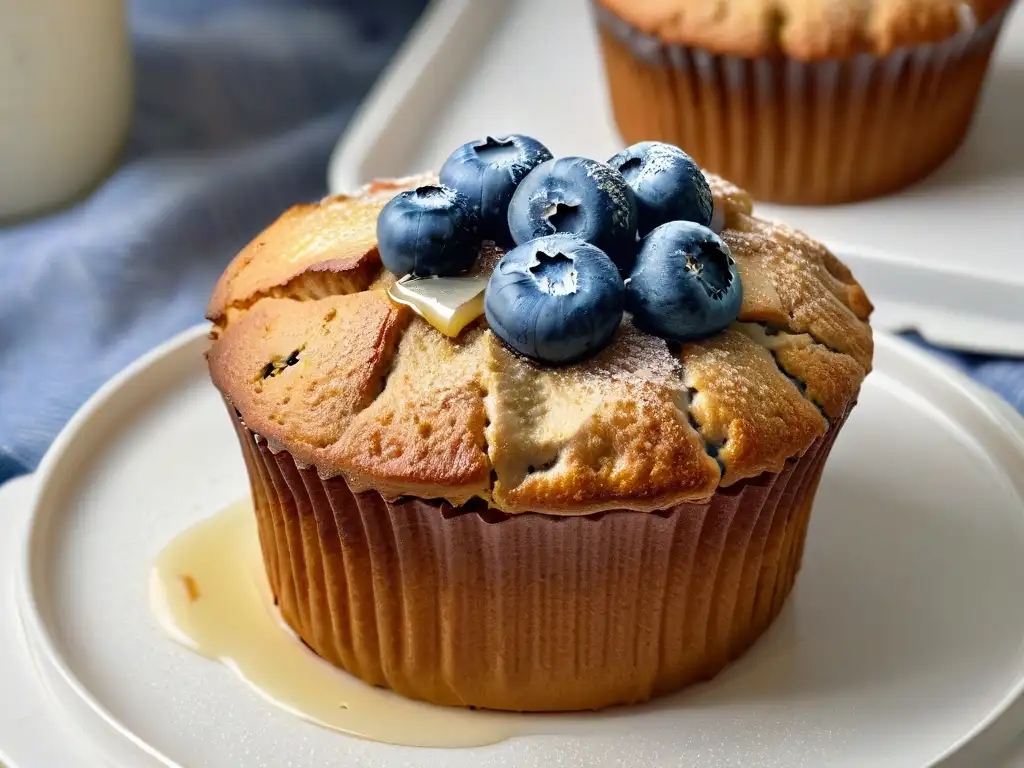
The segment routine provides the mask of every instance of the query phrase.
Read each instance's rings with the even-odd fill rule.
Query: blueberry
[[[726,328],[738,315],[742,302],[742,285],[728,246],[710,229],[692,222],[673,221],[656,228],[642,241],[634,270],[627,285],[626,303],[638,327],[657,336],[678,341],[687,341],[708,337]]]
[[[634,194],[638,211],[639,235],[643,237],[662,224],[675,220],[691,221],[706,226],[711,224],[713,212],[713,198],[709,185],[697,164],[682,150],[670,144],[649,141],[632,145],[610,159],[609,164],[623,175]]]
[[[462,145],[446,160],[439,174],[441,183],[465,194],[479,218],[482,237],[504,244],[510,243],[507,214],[508,206],[515,190],[524,177],[539,164],[552,158],[551,152],[541,143],[530,137],[514,134],[501,137],[487,137],[482,141],[473,141]]]
[[[508,223],[515,242],[521,245],[535,238],[556,233],[573,234],[604,251],[619,268],[623,275],[628,274],[635,257],[637,214],[632,192],[622,175],[606,164],[586,158],[569,157],[544,162],[535,168],[520,184],[512,198],[508,212]]]
[[[473,214],[468,199],[458,191],[441,186],[422,186],[416,189],[403,192],[390,200],[380,212],[377,222],[378,249],[385,268],[398,275],[412,274],[418,276],[441,275],[455,275],[470,269],[477,255],[479,243],[476,218]]]
[[[591,356],[606,346],[622,320],[625,297],[625,287],[616,267],[608,256],[598,248],[572,235],[559,234],[536,239],[519,246],[505,254],[491,275],[485,294],[485,315],[492,331],[507,345],[524,356],[546,363],[565,364]]]

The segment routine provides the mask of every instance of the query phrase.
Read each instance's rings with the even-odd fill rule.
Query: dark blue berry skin
[[[622,275],[628,274],[635,259],[637,215],[633,194],[623,177],[607,164],[586,158],[568,157],[548,161],[536,167],[520,184],[512,198],[508,211],[508,222],[513,239],[520,245],[536,238],[558,233],[573,234],[604,251],[618,267]]]
[[[664,338],[682,342],[706,338],[724,329],[737,318],[742,302],[742,283],[728,247],[712,230],[693,222],[673,221],[656,228],[642,241],[635,268],[627,284],[627,309],[633,314],[636,325],[647,332]]]
[[[713,214],[713,198],[709,185],[697,164],[684,152],[676,146],[659,142],[648,141],[632,145],[610,159],[609,164],[623,175],[634,194],[638,211],[638,231],[641,238],[662,224],[675,220],[690,221],[706,226],[710,225]]]
[[[572,363],[591,356],[606,346],[622,321],[625,298],[625,287],[616,267],[602,250],[571,235],[561,234],[536,239],[519,246],[505,254],[492,273],[485,294],[485,315],[492,331],[513,350],[536,361],[557,365]]]
[[[380,212],[377,222],[378,249],[385,268],[397,275],[412,274],[418,276],[440,275],[446,276],[456,275],[470,269],[477,256],[480,244],[476,221],[467,198],[456,190],[435,186],[424,186],[403,192],[391,199]]]
[[[551,152],[541,143],[530,137],[514,134],[500,137],[487,137],[481,141],[473,141],[462,145],[444,162],[439,175],[442,184],[462,192],[479,218],[481,236],[504,246],[511,243],[507,215],[508,207],[514,192],[521,181],[536,166],[552,158]]]

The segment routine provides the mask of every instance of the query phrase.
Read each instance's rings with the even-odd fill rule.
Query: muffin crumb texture
[[[709,176],[716,205],[726,224],[721,236],[731,249],[744,285],[743,303],[736,324],[708,339],[680,345],[646,334],[625,320],[608,347],[590,360],[562,367],[541,366],[511,353],[479,319],[453,340],[386,295],[390,283],[376,248],[375,216],[393,194],[432,181],[431,176],[372,184],[354,196],[340,196],[290,209],[237,256],[216,287],[207,315],[215,323],[208,358],[213,380],[247,428],[326,477],[341,475],[355,491],[377,490],[387,498],[406,496],[446,500],[457,506],[479,496],[501,512],[592,513],[610,509],[661,510],[683,502],[707,501],[718,488],[776,471],[820,441],[851,408],[872,360],[871,304],[849,270],[824,247],[793,229],[754,217],[749,196],[734,185]]]
[[[684,2],[680,0],[597,0],[600,5],[636,29],[668,44],[694,46],[722,55],[756,57],[781,54],[798,60],[818,60],[847,57],[858,53],[885,56],[900,48],[941,42],[960,33],[968,34],[1004,10],[1008,0],[801,0],[719,0],[715,2]]]

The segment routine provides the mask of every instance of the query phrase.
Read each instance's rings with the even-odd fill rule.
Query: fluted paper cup
[[[250,476],[261,546],[269,580],[283,618],[317,654],[371,684],[388,687],[403,695],[439,704],[525,711],[581,710],[642,701],[714,675],[759,637],[781,609],[799,568],[808,519],[822,469],[841,422],[779,473],[764,475],[721,490],[705,503],[686,503],[655,513],[621,510],[586,516],[561,517],[534,513],[507,515],[480,502],[455,509],[446,502],[406,498],[389,501],[376,492],[353,493],[343,478],[322,479],[315,469],[299,467],[287,451],[276,451],[236,420],[236,426]]]
[[[927,175],[957,148],[969,127],[993,49],[1006,16],[1004,11],[980,26],[939,43],[901,49],[881,58],[861,53],[844,59],[805,62],[785,57],[744,58],[715,54],[698,48],[667,44],[633,27],[597,2],[595,10],[614,117],[626,143],[657,139],[681,146],[705,168],[747,189],[756,199],[793,204],[834,204],[875,197],[901,188]]]

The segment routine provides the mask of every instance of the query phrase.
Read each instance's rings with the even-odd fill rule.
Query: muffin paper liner
[[[249,472],[263,558],[283,618],[313,651],[371,684],[388,687],[405,696],[442,704],[529,711],[590,709],[642,700],[712,676],[754,642],[779,612],[799,570],[811,505],[825,461],[842,421],[777,474],[768,474],[719,490],[707,503],[684,503],[656,513],[621,510],[586,516],[562,517],[533,513],[507,515],[480,502],[454,509],[448,502],[405,498],[389,502],[376,492],[353,493],[343,478],[322,479],[315,469],[299,467],[287,451],[276,452],[236,419],[236,427]]]
[[[636,29],[595,1],[595,10],[614,116],[626,143],[657,139],[679,145],[706,168],[743,187],[761,200],[800,204],[830,204],[864,199],[894,191],[928,174],[957,148],[970,124],[992,52],[1007,13],[997,15],[984,24],[939,43],[901,49],[881,58],[863,53],[848,58],[806,62],[780,56],[748,59],[711,53],[698,48],[666,44]]]

